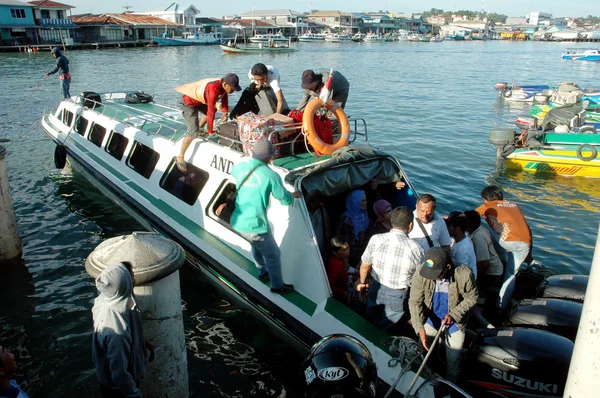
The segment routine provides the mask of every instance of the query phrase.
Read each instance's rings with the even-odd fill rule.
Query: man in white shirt
[[[407,311],[408,295],[408,289],[412,282],[413,275],[418,266],[424,262],[424,251],[418,244],[409,238],[408,234],[413,227],[413,216],[409,207],[401,206],[392,211],[391,218],[392,230],[387,233],[374,235],[370,240],[361,258],[360,275],[359,283],[356,288],[360,293],[368,287],[367,308],[367,318],[383,330],[388,330],[400,322]],[[370,273],[373,281],[368,285],[367,278]]]
[[[253,66],[248,75],[252,83],[255,83],[257,89],[264,87],[270,87],[273,91],[277,99],[276,113],[283,113],[286,108],[288,108],[282,91],[280,85],[280,75],[278,71],[274,66],[258,63]]]
[[[452,244],[451,251],[452,260],[455,266],[463,265],[467,265],[471,270],[476,281],[478,273],[477,275],[476,257],[474,248],[470,238],[466,236],[467,220],[464,214],[460,213],[449,217],[446,221],[448,231],[450,236],[454,238],[454,243]]]
[[[262,114],[266,116],[276,113],[287,114],[289,109],[280,86],[280,75],[278,71],[274,66],[256,63],[247,74],[250,81],[250,86],[243,91],[235,107],[230,114],[231,119],[250,111],[256,114]]]
[[[424,194],[419,196],[414,214],[414,227],[408,236],[419,244],[425,252],[431,247],[440,246],[449,251],[450,249],[451,241],[444,219],[438,216],[435,211],[436,207],[436,201],[435,197],[429,194]],[[426,231],[427,235],[424,233],[423,229]]]

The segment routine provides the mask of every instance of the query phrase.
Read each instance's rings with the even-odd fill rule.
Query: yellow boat
[[[518,149],[506,157],[506,168],[512,170],[523,171],[537,174],[600,178],[600,159],[596,157],[592,160],[582,160],[577,155],[577,149],[573,150],[563,150],[541,149],[536,150],[526,149]],[[580,151],[584,158],[592,156],[592,150],[585,148]]]

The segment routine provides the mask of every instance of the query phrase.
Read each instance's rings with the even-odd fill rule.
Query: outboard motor
[[[462,374],[470,390],[476,390],[473,396],[481,397],[486,395],[496,397],[562,397],[565,386],[574,343],[566,338],[547,331],[524,328],[500,328],[496,329],[485,329],[480,332],[475,343],[470,349],[463,369],[468,370]]]
[[[495,146],[497,150],[497,156],[505,158],[513,152],[515,148],[514,142],[515,142],[516,131],[512,129],[492,129],[490,133],[490,137],[489,142]]]
[[[547,298],[557,298],[577,301],[583,303],[589,279],[588,275],[557,275],[549,277],[540,283],[536,297]]]
[[[514,305],[509,313],[504,326],[520,326],[537,328],[549,331],[565,337],[573,341],[575,340],[579,323],[581,316],[583,304],[574,301],[546,298],[548,299],[529,299],[523,300]]]
[[[367,347],[354,337],[342,334],[334,334],[323,338],[313,346],[301,369],[304,390],[306,398],[320,398],[341,397],[345,398],[362,397],[374,398],[376,393],[376,384],[378,380],[376,365]]]
[[[538,126],[536,118],[526,115],[525,116],[521,116],[517,117],[516,122],[515,121],[517,127],[521,130],[537,130]]]

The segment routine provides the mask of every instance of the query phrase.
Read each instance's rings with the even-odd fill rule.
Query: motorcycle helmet
[[[302,370],[302,378],[306,398],[361,398],[365,397],[374,398],[376,393],[376,386],[378,378],[376,366],[370,352],[364,344],[352,336],[341,334],[334,334],[325,337],[315,344],[303,363]]]

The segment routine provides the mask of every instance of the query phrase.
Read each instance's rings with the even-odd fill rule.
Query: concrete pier
[[[16,219],[9,187],[8,175],[5,161],[5,157],[7,150],[2,146],[0,146],[0,263],[20,257],[22,252],[21,240],[18,232]]]
[[[109,265],[126,261],[133,265],[134,283],[134,294],[141,313],[144,337],[155,345],[155,360],[148,365],[141,387],[144,397],[169,398],[184,398],[189,396],[186,347],[183,325],[181,296],[178,269],[182,266],[185,259],[185,253],[179,245],[155,233],[135,232],[131,235],[118,237],[107,240],[98,246],[86,261],[86,269],[91,276],[95,278]]]
[[[597,287],[600,283],[600,227],[596,245],[581,317],[576,337],[574,350],[568,374],[567,383],[563,397],[568,398],[591,397],[598,396],[600,389],[600,338],[600,292]]]

